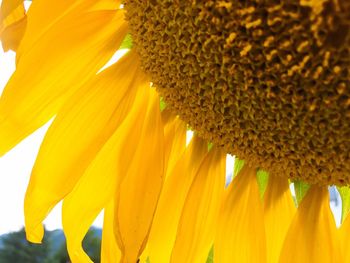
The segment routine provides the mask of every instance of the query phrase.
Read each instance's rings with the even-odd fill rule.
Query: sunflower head
[[[148,1],[129,0],[126,5],[127,16],[135,45],[142,59],[143,67],[151,76],[154,83],[168,105],[196,130],[204,138],[224,147],[230,153],[234,153],[251,164],[268,170],[271,174],[287,176],[292,179],[301,179],[310,183],[343,185],[350,183],[350,93],[350,3],[345,0],[308,1],[304,0],[278,1],[162,1],[158,0]]]
[[[338,187],[342,200],[342,226],[337,230],[329,204],[328,184],[350,185],[350,150],[350,64],[350,0],[147,0],[120,0],[33,1],[28,13],[24,12],[23,0],[3,0],[0,9],[0,39],[3,45],[16,50],[16,69],[0,98],[0,156],[53,117],[33,167],[24,202],[24,208],[27,240],[40,244],[44,233],[42,222],[56,204],[62,200],[62,222],[71,262],[92,262],[81,246],[84,237],[99,212],[104,209],[103,237],[101,248],[101,262],[189,262],[206,262],[209,250],[217,263],[239,262],[350,262],[349,236],[350,226],[350,187]],[[231,170],[226,159],[228,153],[239,155]],[[187,146],[187,124],[196,131]],[[118,61],[107,63],[114,53]],[[224,182],[233,171],[232,182]],[[162,96],[150,85],[151,80]],[[128,31],[134,44],[131,48]],[[290,193],[294,187],[295,201]],[[118,49],[128,46],[128,51]],[[293,187],[290,179],[296,180]]]

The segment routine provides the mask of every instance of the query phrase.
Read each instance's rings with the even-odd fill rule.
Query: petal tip
[[[29,227],[26,227],[26,238],[29,242],[37,244],[41,244],[44,234],[44,229],[42,225],[41,224],[33,228]]]

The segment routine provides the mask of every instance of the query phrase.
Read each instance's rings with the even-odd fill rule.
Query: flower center
[[[314,1],[302,0],[278,1],[240,0],[234,1],[194,0],[190,1],[138,0],[127,0],[125,7],[135,47],[140,54],[144,69],[149,75],[168,105],[196,130],[200,136],[221,146],[234,155],[273,174],[286,176],[292,179],[301,179],[310,183],[343,185],[350,183],[350,7],[348,0],[332,0]]]

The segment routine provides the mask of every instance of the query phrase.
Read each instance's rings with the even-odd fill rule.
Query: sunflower
[[[105,210],[101,254],[102,262],[118,262],[128,263],[205,262],[209,255],[216,263],[235,262],[350,262],[349,234],[350,228],[350,190],[350,73],[350,5],[348,0],[289,0],[275,1],[191,0],[91,0],[57,1],[34,0],[26,14],[22,0],[3,0],[0,15],[0,36],[4,50],[16,50],[16,70],[7,84],[0,99],[0,155],[4,154],[31,133],[53,118],[52,123],[43,141],[32,171],[25,198],[25,221],[27,240],[40,244],[44,233],[42,221],[56,204],[63,200],[62,220],[71,262],[92,262],[80,246],[85,234],[100,211]],[[328,188],[331,184],[336,186],[342,198],[342,225],[337,229],[330,209]],[[235,155],[234,180],[225,188],[226,154]],[[189,127],[195,132],[192,139],[186,147],[186,134]],[[104,66],[115,53],[121,57],[117,62]],[[296,201],[289,190],[293,187],[296,194]]]

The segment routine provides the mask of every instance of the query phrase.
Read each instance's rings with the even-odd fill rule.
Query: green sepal
[[[258,169],[256,174],[258,186],[259,188],[260,198],[263,199],[264,194],[267,187],[268,180],[269,176],[268,172],[265,171],[261,169]]]
[[[160,108],[161,112],[166,108],[166,104],[163,98],[164,97],[160,97]]]
[[[294,181],[294,186],[296,198],[297,204],[298,206],[302,200],[309,189],[310,187],[310,185],[304,182],[300,181]]]
[[[233,177],[235,177],[240,171],[244,165],[244,160],[241,160],[236,157],[234,162],[234,166]]]
[[[212,246],[211,250],[209,252],[208,257],[206,263],[213,263],[214,261],[214,247]]]
[[[125,38],[124,39],[121,44],[120,49],[131,49],[133,45],[133,43],[132,38],[130,34],[127,34]]]
[[[215,145],[211,142],[208,142],[208,147],[207,145],[208,149],[208,153],[213,147]]]
[[[342,201],[342,207],[341,222],[343,222],[348,215],[350,210],[350,188],[346,186],[342,186],[344,187],[337,187],[337,189],[341,197]]]

